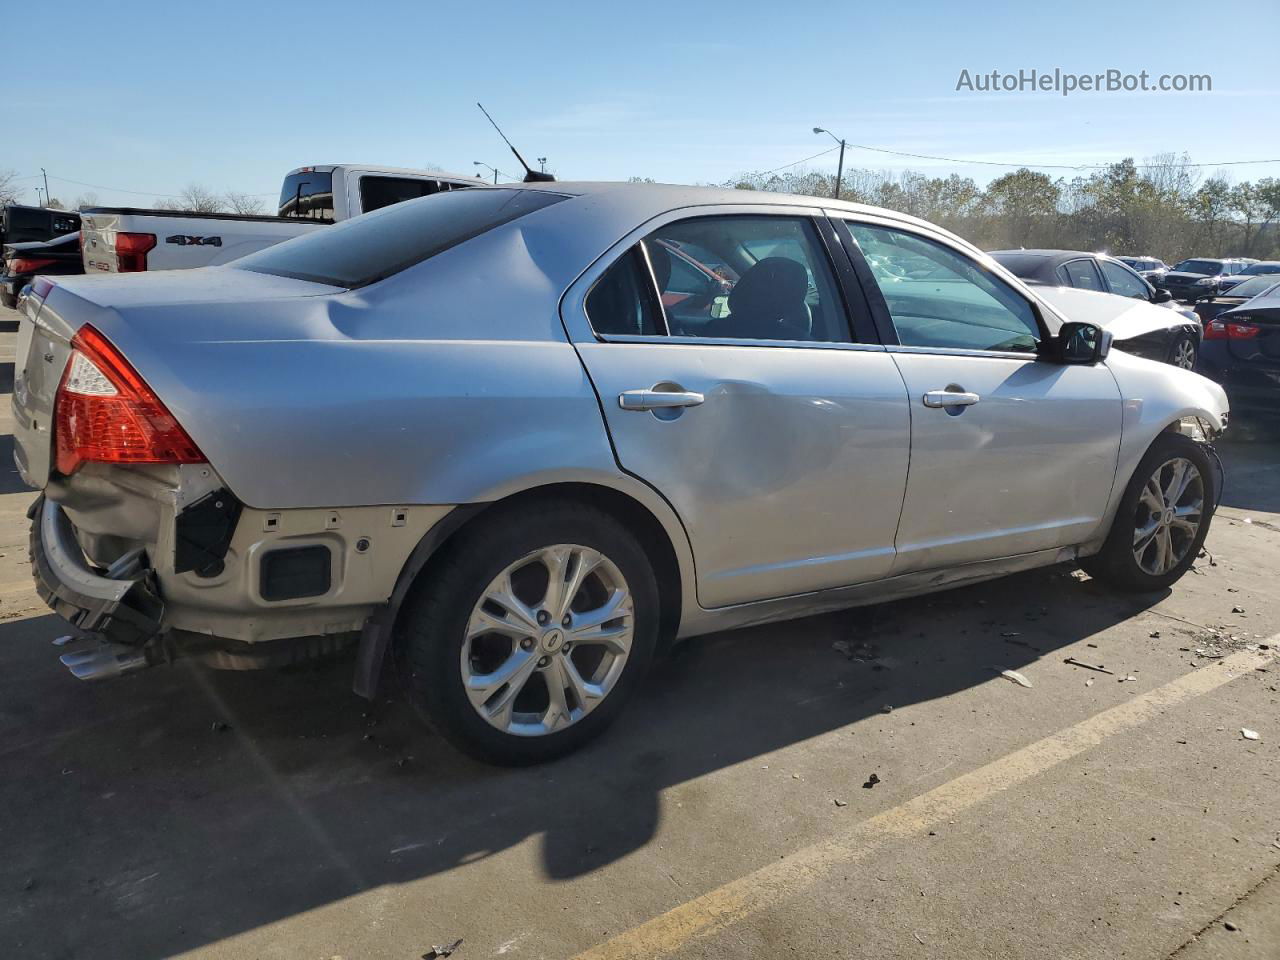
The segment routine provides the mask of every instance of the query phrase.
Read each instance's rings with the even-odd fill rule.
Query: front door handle
[[[934,390],[924,394],[923,403],[926,407],[935,408],[970,406],[978,403],[981,398],[976,393],[947,390]]]
[[[701,405],[705,399],[704,394],[688,391],[645,389],[637,389],[623,392],[618,397],[619,406],[624,410],[645,411],[680,408]]]

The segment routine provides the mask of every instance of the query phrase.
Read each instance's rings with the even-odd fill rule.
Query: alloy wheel
[[[1144,486],[1136,507],[1133,546],[1134,559],[1144,572],[1153,576],[1162,576],[1178,565],[1186,556],[1195,540],[1203,518],[1205,487],[1199,468],[1189,460],[1181,457],[1170,459],[1157,468]]]
[[[540,736],[562,730],[590,713],[608,696],[624,670],[631,647],[635,618],[631,591],[617,566],[599,551],[580,545],[560,544],[539,549],[508,566],[487,586],[471,612],[461,653],[461,670],[466,694],[474,709],[491,725],[514,736]]]
[[[1193,340],[1189,338],[1183,338],[1175,345],[1172,361],[1173,365],[1182,369],[1190,370],[1194,368],[1196,360],[1196,346]]]

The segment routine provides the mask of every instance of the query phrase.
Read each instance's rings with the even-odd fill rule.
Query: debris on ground
[[[1114,671],[1107,669],[1102,665],[1096,665],[1084,662],[1073,657],[1068,657],[1064,659],[1064,663],[1107,674],[1114,675]]]
[[[876,773],[872,773],[862,785],[863,789],[872,789],[877,784],[882,782]]]
[[[1258,732],[1247,728],[1242,728],[1241,733],[1244,739],[1249,740],[1253,740],[1255,741],[1260,739]]]
[[[1157,639],[1161,637],[1161,632],[1158,630],[1153,630],[1148,636],[1153,639]]]
[[[230,728],[230,724],[224,721],[214,721],[211,725],[211,731],[216,733],[227,732]]]
[[[463,939],[460,938],[451,944],[445,946],[433,945],[429,951],[423,955],[422,960],[434,960],[451,956],[463,943]]]
[[[847,802],[838,798],[833,800],[835,807],[843,807],[847,806]]]
[[[1004,638],[1010,638],[1017,637],[1021,635],[1019,631],[1005,631],[1000,634]]]
[[[1092,678],[1087,678],[1085,682],[1086,687],[1088,687],[1092,686],[1094,682]]]
[[[1235,614],[1243,614],[1246,612],[1244,608],[1239,606],[1234,606],[1231,612]]]
[[[1133,675],[1127,675],[1124,677],[1119,679],[1118,682],[1137,682],[1137,677]]]
[[[1225,929],[1229,931],[1236,932],[1241,929],[1237,925],[1230,921],[1224,921],[1223,925]]]
[[[1033,684],[1026,676],[1017,671],[1010,669],[1002,669],[993,666],[990,669],[997,671],[1003,677],[1023,687],[1032,688]]]
[[[882,706],[881,711],[886,714],[891,713],[895,707],[887,704]]]

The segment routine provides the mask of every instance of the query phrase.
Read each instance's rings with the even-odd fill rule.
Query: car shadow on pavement
[[[536,837],[543,871],[551,881],[578,877],[643,848],[659,830],[665,789],[879,714],[885,705],[924,704],[991,681],[1001,669],[1019,670],[1135,615],[1164,596],[1119,596],[1063,568],[1050,568],[920,599],[730,632],[690,641],[656,667],[640,695],[608,734],[573,756],[539,767],[500,770],[468,761],[426,730],[401,700],[367,703],[351,695],[349,659],[286,672],[216,673],[182,662],[99,685],[76,683],[61,670],[49,641],[66,627],[50,616],[0,623],[0,845],[0,941],[26,946],[29,955],[156,958],[188,950],[384,885],[457,870]]]

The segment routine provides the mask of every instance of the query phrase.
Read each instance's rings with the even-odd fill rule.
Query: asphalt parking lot
[[[33,498],[10,465],[14,325],[0,323],[0,607],[0,940],[10,957],[419,958],[459,941],[454,957],[504,957],[1263,958],[1280,958],[1280,594],[1280,426],[1240,422],[1220,448],[1230,480],[1204,558],[1167,596],[1119,597],[1072,570],[1058,567],[922,599],[700,638],[660,665],[617,728],[579,754],[552,765],[516,771],[483,767],[454,754],[396,701],[369,704],[350,693],[347,661],[285,672],[211,673],[180,662],[96,686],[73,681],[50,642],[65,631],[30,587],[25,511]]]

